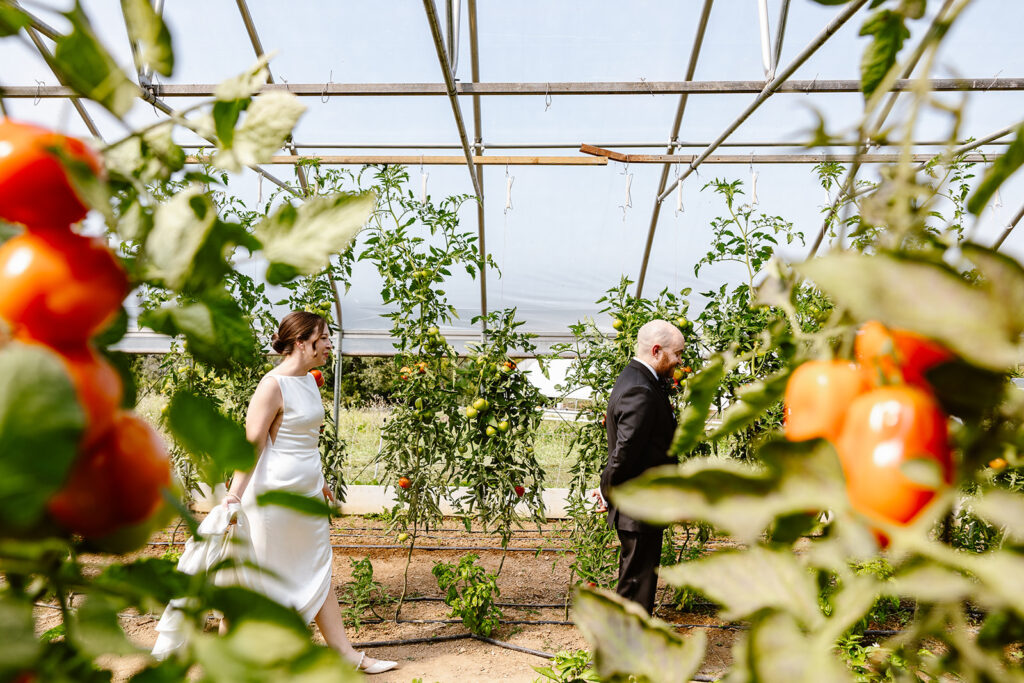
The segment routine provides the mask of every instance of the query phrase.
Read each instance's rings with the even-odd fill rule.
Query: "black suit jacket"
[[[663,528],[639,521],[617,510],[610,501],[609,494],[612,488],[638,476],[650,468],[678,462],[667,453],[676,429],[676,418],[668,397],[667,387],[653,376],[652,371],[633,358],[619,376],[610,395],[606,419],[609,458],[601,477],[601,492],[608,504],[608,523],[612,528],[637,532],[652,532]]]

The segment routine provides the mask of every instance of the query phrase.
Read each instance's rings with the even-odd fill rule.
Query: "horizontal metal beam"
[[[474,163],[479,165],[512,166],[606,166],[609,160],[633,164],[690,164],[696,159],[698,155],[631,155],[614,153],[608,156],[474,156]],[[465,158],[460,156],[377,155],[278,155],[263,163],[274,165],[289,165],[304,161],[316,161],[323,165],[386,165],[428,166],[465,165]],[[850,163],[857,161],[863,164],[886,163],[896,163],[904,158],[899,154],[894,153],[882,154],[877,153],[858,156],[851,154],[766,154],[710,155],[703,161],[702,165],[727,164],[815,164],[827,162]],[[941,157],[941,153],[911,154],[910,161],[917,163],[925,163]],[[968,154],[962,157],[963,161],[973,163],[985,163],[993,160],[992,155]],[[198,163],[209,158],[199,155],[189,155],[186,160],[190,163]]]
[[[758,94],[765,88],[765,81],[733,81],[550,82],[528,82],[454,83],[454,90],[457,95],[496,96],[539,95],[605,95]],[[449,93],[444,83],[287,83],[264,85],[263,91],[280,90],[304,97],[356,96],[444,96]],[[928,80],[928,88],[935,92],[958,91],[1024,91],[1024,78],[948,78]],[[860,93],[860,81],[855,79],[829,80],[815,79],[811,80],[788,80],[777,87],[772,93]],[[48,85],[0,86],[0,96],[10,98],[43,98],[70,97],[76,95],[70,88]],[[153,93],[158,97],[213,97],[216,84],[153,84]],[[894,93],[913,89],[914,79],[898,79],[891,89]]]
[[[347,165],[390,164],[436,166],[441,165],[466,165],[466,158],[461,156],[382,155],[346,155],[342,156],[332,155],[280,155],[271,157],[267,164],[293,164],[303,161],[316,161],[324,165]],[[473,163],[481,165],[505,165],[572,166],[606,166],[609,159],[602,157],[562,156],[473,156]],[[197,163],[205,157],[192,155],[186,158],[189,163]]]
[[[436,149],[440,150],[461,149],[461,145],[457,143],[400,143],[390,142],[372,143],[334,143],[294,142],[294,147],[302,149],[399,149],[403,150]],[[507,149],[579,149],[579,142],[556,143],[552,142],[481,142],[483,147],[490,150]],[[594,145],[603,148],[658,148],[672,146],[679,148],[694,147],[706,147],[710,142],[676,141],[663,142],[601,142]],[[720,147],[752,148],[757,147],[774,148],[778,147],[807,148],[809,143],[794,141],[739,141],[723,143]],[[967,141],[922,140],[909,143],[916,147],[944,147],[950,144],[963,145]],[[827,147],[857,147],[861,144],[857,141],[832,141]],[[887,141],[874,145],[879,148],[894,147],[903,147],[900,141]],[[183,149],[207,149],[210,145],[182,144]],[[1010,141],[987,141],[986,145],[1009,145]]]

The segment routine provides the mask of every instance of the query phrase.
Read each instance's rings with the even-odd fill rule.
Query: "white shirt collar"
[[[634,359],[646,367],[651,373],[656,380],[656,381],[660,381],[658,374],[651,365],[639,358],[634,357]]]

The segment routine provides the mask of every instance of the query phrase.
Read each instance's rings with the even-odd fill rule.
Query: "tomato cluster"
[[[163,442],[150,426],[132,413],[120,410],[124,390],[118,373],[91,344],[90,339],[116,316],[129,289],[128,279],[116,256],[101,239],[79,235],[70,226],[85,217],[87,209],[70,184],[63,163],[79,163],[96,175],[101,172],[100,159],[84,143],[46,130],[4,119],[0,123],[0,219],[22,224],[25,231],[0,245],[0,316],[17,342],[45,347],[61,360],[87,419],[77,454],[62,488],[49,500],[48,509],[53,519],[67,530],[117,550],[128,549],[139,534],[130,532],[155,516],[163,501],[163,490],[171,485],[170,463]]]
[[[869,321],[859,328],[854,346],[855,362],[836,360],[811,361],[799,366],[790,378],[785,393],[785,435],[792,441],[823,437],[836,447],[845,477],[847,493],[853,508],[867,517],[891,523],[909,524],[936,495],[936,489],[906,475],[907,464],[918,459],[937,471],[945,484],[952,483],[954,470],[947,428],[947,418],[932,394],[925,375],[929,369],[954,357],[947,349],[929,339],[907,331],[887,328],[877,321]]]

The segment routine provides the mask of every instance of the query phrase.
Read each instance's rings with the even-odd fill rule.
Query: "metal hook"
[[[34,106],[38,105],[41,100],[41,88],[44,84],[41,80],[35,79],[37,84],[36,95],[33,101]]]
[[[646,87],[649,93],[654,98],[654,94],[653,90],[648,82],[647,82],[645,77],[641,76],[640,79],[641,83]]]
[[[333,70],[330,70],[329,75],[329,80],[326,84],[321,94],[321,102],[325,104],[329,101],[329,97],[326,95],[329,85],[333,85]]]
[[[552,98],[550,92],[550,82],[546,83],[545,100],[545,113],[549,109],[552,103]]]

